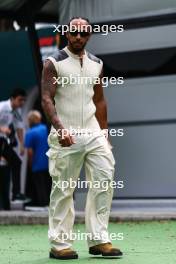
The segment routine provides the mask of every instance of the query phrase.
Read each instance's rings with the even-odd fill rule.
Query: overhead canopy
[[[111,21],[115,20],[145,17],[148,16],[152,16],[175,13],[176,11],[176,1],[174,0],[132,0],[84,0],[85,1],[79,0],[72,0],[74,1],[67,0],[63,1],[63,0],[59,0],[59,6],[60,20],[61,24],[67,22],[70,17],[75,16],[81,16],[86,17],[90,19],[92,23],[97,22]]]
[[[35,21],[38,22],[45,22],[58,23],[58,0],[4,0],[0,0],[0,17],[3,18],[11,18],[16,20],[20,20],[25,22],[26,18],[29,14],[33,16]]]
[[[45,22],[58,23],[63,24],[67,23],[69,19],[73,16],[80,16],[87,17],[93,23],[99,23],[115,21],[119,21],[132,23],[132,21],[137,20],[138,24],[141,18],[144,22],[146,18],[151,21],[153,19],[157,17],[158,20],[163,23],[167,20],[176,20],[176,1],[174,0],[129,0],[60,0],[0,0],[0,17],[6,17],[18,20],[25,20],[28,14],[33,15],[35,22]]]

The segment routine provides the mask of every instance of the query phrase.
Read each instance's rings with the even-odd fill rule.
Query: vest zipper
[[[81,58],[80,61],[80,65],[81,69],[80,67],[80,73],[81,79],[80,78],[81,83],[82,97],[82,129],[84,126],[84,97],[83,86],[82,82],[81,78],[82,80],[83,74],[83,56],[81,61]]]

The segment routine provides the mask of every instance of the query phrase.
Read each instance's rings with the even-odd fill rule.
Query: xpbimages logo
[[[69,25],[63,24],[65,25],[53,25],[54,29],[53,32],[57,32],[63,35],[68,32],[77,32],[75,31],[84,32],[96,33],[100,33],[103,35],[108,35],[108,33],[120,33],[124,31],[124,27],[123,25],[119,25],[111,24],[112,25],[105,24],[101,25],[97,24],[94,24],[93,26],[89,24],[84,25],[80,24],[76,25]]]
[[[100,241],[104,240],[108,241],[115,240],[123,240],[124,238],[124,234],[119,232],[120,233],[110,233],[108,234],[107,232],[103,231],[100,233],[97,232],[97,233],[82,232],[79,230],[76,232],[71,231],[68,233],[61,232],[59,234],[53,230],[48,232],[48,236],[53,240],[56,241],[65,241],[72,240],[72,241],[76,240],[80,241],[85,240]]]
[[[110,189],[123,189],[124,187],[124,183],[123,181],[119,181],[109,180],[95,181],[81,180],[79,177],[78,180],[75,180],[71,178],[68,180],[63,180],[61,181],[60,179],[53,181],[53,189],[55,189],[57,188],[62,190],[63,191],[69,188],[74,189],[76,188],[81,189],[86,188],[93,189],[97,189],[107,191]]]
[[[72,136],[76,136],[74,135],[80,136],[84,135],[89,136],[95,136],[95,137],[99,136],[103,136],[106,138],[108,138],[108,135],[113,136],[111,137],[117,136],[122,137],[120,136],[124,136],[124,129],[122,128],[117,129],[113,128],[107,129],[98,129],[80,128],[79,126],[76,128],[72,128],[74,127],[70,126],[69,129],[63,128],[65,129],[57,129],[59,130],[54,129],[52,130],[51,135],[60,137],[62,139],[66,138],[64,137],[69,135]]]
[[[68,85],[91,85],[102,84],[102,87],[108,87],[109,83],[111,85],[120,85],[124,84],[124,78],[122,77],[109,77],[111,78],[105,77],[105,76],[101,78],[99,77],[81,76],[80,77],[80,74],[75,75],[71,74],[69,76],[65,76],[53,77],[53,84],[57,84],[61,86],[62,87],[64,87]]]

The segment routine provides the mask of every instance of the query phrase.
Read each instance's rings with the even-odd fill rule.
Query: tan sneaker
[[[59,250],[51,249],[49,256],[50,258],[59,259],[66,259],[64,260],[71,259],[78,259],[78,255],[76,251],[75,251],[70,248],[66,248],[68,249]]]
[[[109,241],[108,243],[104,243],[90,247],[89,250],[89,254],[95,255],[110,256],[121,256],[124,254],[120,251],[121,250],[117,248],[113,248],[111,243]]]

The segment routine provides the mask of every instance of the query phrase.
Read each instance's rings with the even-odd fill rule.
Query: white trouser
[[[56,135],[49,134],[48,140],[50,148],[47,154],[49,157],[49,171],[52,178],[52,188],[50,197],[49,216],[49,228],[48,235],[52,248],[59,250],[71,247],[73,242],[73,241],[69,236],[73,229],[74,219],[75,215],[73,199],[73,193],[74,189],[69,186],[65,189],[60,185],[56,183],[60,182],[67,181],[71,178],[75,181],[78,179],[82,165],[84,164],[85,168],[86,178],[87,181],[91,181],[92,183],[105,181],[111,182],[114,177],[114,169],[115,161],[111,149],[111,147],[107,140],[104,136],[80,135],[75,136],[76,143],[69,147],[63,147],[59,145]],[[88,192],[86,204],[85,220],[86,226],[86,233],[92,234],[91,239],[87,238],[88,246],[90,247],[102,243],[110,242],[108,235],[108,224],[111,205],[113,193],[113,189],[111,187],[105,188],[96,188],[92,185]],[[99,234],[103,234],[103,238],[98,241],[96,235]],[[67,234],[67,239],[63,239],[62,234]],[[95,235],[96,239],[92,239]]]

